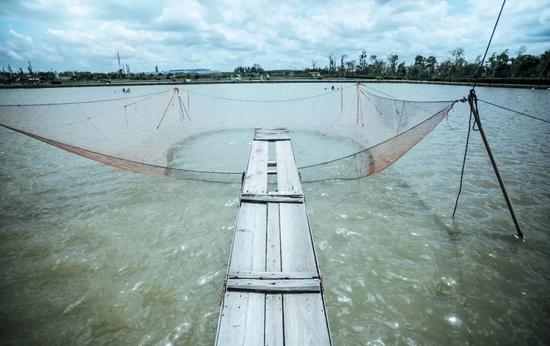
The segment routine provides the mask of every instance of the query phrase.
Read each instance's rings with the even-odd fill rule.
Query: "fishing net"
[[[405,101],[379,95],[358,84],[340,86],[318,83],[308,85],[291,83],[287,84],[233,84],[137,87],[133,87],[132,93],[121,93],[118,87],[7,90],[0,93],[0,125],[9,129],[78,155],[125,170],[160,176],[217,182],[240,182],[242,173],[246,168],[254,128],[286,127],[290,130],[298,166],[303,182],[331,179],[353,179],[380,172],[398,159],[429,133],[448,113],[456,101],[429,102]]]

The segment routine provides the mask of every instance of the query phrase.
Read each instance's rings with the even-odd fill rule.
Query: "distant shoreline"
[[[362,79],[352,78],[310,79],[293,78],[289,79],[253,80],[220,80],[210,79],[186,81],[181,78],[175,81],[169,80],[164,80],[160,81],[154,80],[145,80],[141,81],[131,80],[127,80],[113,81],[109,83],[88,81],[89,82],[71,82],[60,84],[30,85],[24,84],[0,85],[0,89],[24,89],[47,88],[87,87],[94,87],[117,86],[121,87],[130,86],[178,85],[184,84],[189,85],[226,84],[263,84],[286,83],[359,83],[393,83],[416,84],[450,85],[461,86],[470,86],[474,83],[471,81],[431,81],[409,80]],[[510,88],[533,89],[550,89],[550,79],[547,84],[528,84],[477,82],[477,86],[487,87]]]

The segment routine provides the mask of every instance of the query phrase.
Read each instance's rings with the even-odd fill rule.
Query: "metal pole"
[[[491,150],[488,140],[481,124],[478,108],[477,101],[477,97],[474,89],[472,89],[469,96],[468,100],[474,116],[475,122],[476,123],[492,165],[493,168],[506,202],[514,224],[517,232],[516,237],[522,239],[524,236],[518,221],[515,214],[513,207],[502,178]]]

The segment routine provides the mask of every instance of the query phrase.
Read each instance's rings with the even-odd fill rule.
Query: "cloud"
[[[412,61],[417,54],[435,56],[440,60],[445,59],[453,48],[464,47],[468,59],[472,60],[483,51],[499,8],[493,0],[469,0],[465,2],[456,0],[328,0],[312,2],[293,0],[282,2],[262,0],[251,1],[239,0],[206,1],[192,0],[159,0],[154,3],[142,0],[112,2],[107,0],[6,0],[0,11],[0,37],[4,44],[0,51],[0,59],[4,65],[30,59],[42,69],[91,69],[97,71],[109,71],[117,68],[116,53],[134,70],[151,71],[157,65],[164,69],[188,67],[203,67],[221,70],[231,70],[237,65],[249,65],[257,62],[268,68],[301,68],[309,66],[314,59],[323,67],[329,54],[346,54],[354,60],[363,48],[371,55],[385,57],[390,51],[397,52],[402,60]],[[548,24],[550,20],[550,10],[544,0],[525,0],[507,3],[494,42],[493,51],[509,48],[514,51],[525,45],[530,53],[541,54],[549,45]]]

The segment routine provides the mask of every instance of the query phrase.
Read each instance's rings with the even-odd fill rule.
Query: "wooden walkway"
[[[288,131],[284,129],[256,129],[247,169],[241,189],[241,199],[230,257],[215,345],[331,345],[329,326],[322,291],[322,286],[301,186]],[[275,160],[268,160],[272,155]]]

